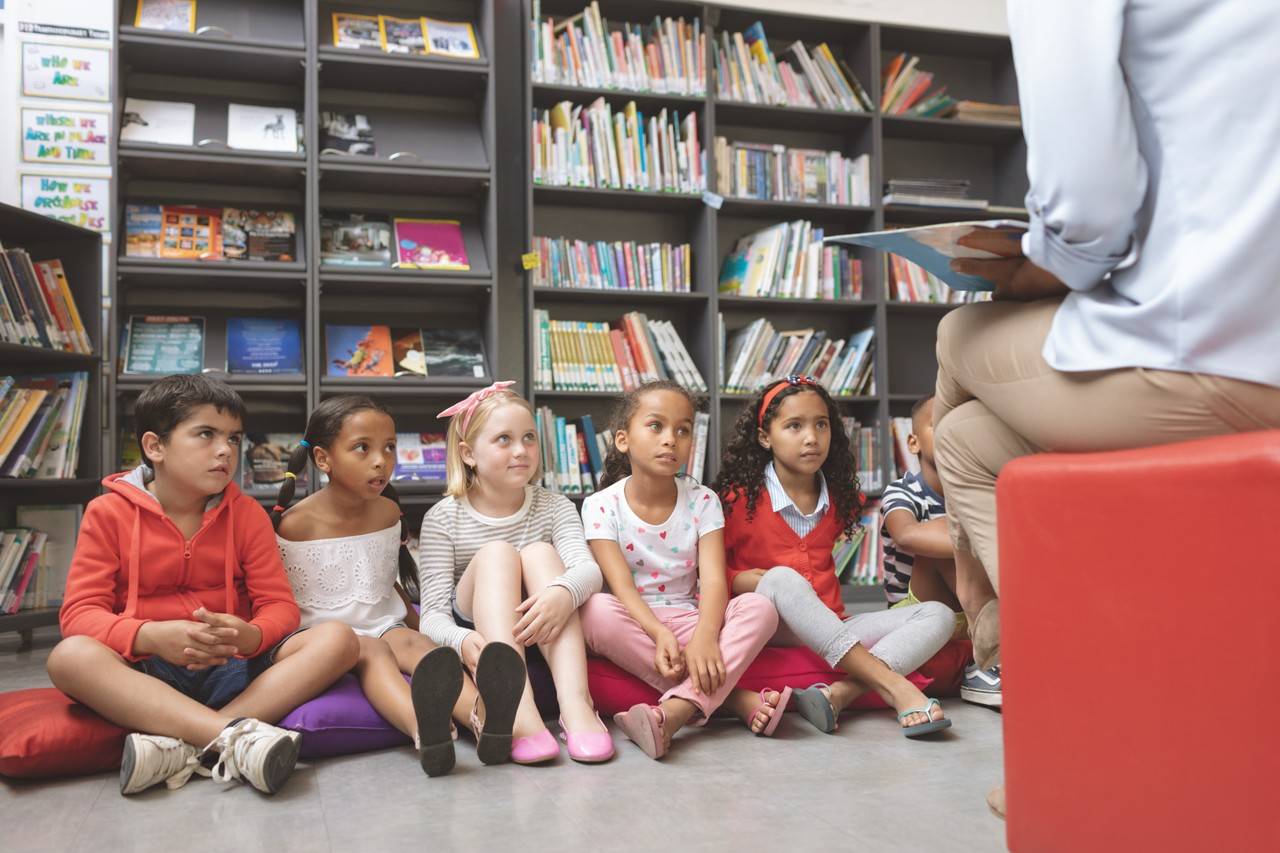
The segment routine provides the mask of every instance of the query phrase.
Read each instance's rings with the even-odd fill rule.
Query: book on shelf
[[[483,338],[478,329],[438,328],[412,329],[373,324],[361,326],[329,325],[325,327],[329,376],[413,376],[485,378],[488,374]]]
[[[406,218],[398,217],[393,220],[398,268],[436,270],[470,270],[470,265],[459,220]]]
[[[449,376],[483,378],[489,375],[486,360],[483,337],[480,330],[468,328],[428,328],[422,330],[424,360],[427,376]]]
[[[940,117],[952,111],[956,102],[947,92],[945,86],[931,90],[935,76],[919,67],[921,57],[900,53],[885,66],[882,73],[883,87],[881,102],[881,113],[888,115],[909,115],[923,117]]]
[[[28,252],[20,248],[5,249],[0,246],[0,340],[8,343],[61,351],[87,354],[92,352],[92,347],[60,260],[35,261]]]
[[[442,433],[397,433],[397,464],[392,478],[394,482],[412,482],[431,481],[442,482],[446,480],[446,435]]]
[[[422,18],[402,18],[380,14],[378,15],[380,44],[385,53],[422,54],[426,53]]]
[[[706,36],[699,17],[691,20],[654,17],[649,24],[610,21],[601,15],[599,3],[593,1],[580,12],[557,23],[552,16],[541,16],[539,0],[535,0],[530,24],[531,78],[534,83],[698,96],[706,94]]]
[[[424,17],[404,18],[385,15],[370,15],[336,11],[331,18],[334,47],[361,50],[376,50],[396,54],[441,56],[451,58],[478,58],[480,51],[472,23],[447,21]]]
[[[965,210],[986,210],[989,205],[989,200],[969,197],[970,181],[965,179],[932,178],[910,179],[893,178],[886,182],[883,202],[887,205],[941,207]]]
[[[270,433],[246,432],[243,443],[243,459],[241,465],[241,487],[247,493],[274,497],[286,477],[289,459],[303,437],[301,433]],[[305,486],[305,482],[296,484],[300,489]]]
[[[296,225],[292,212],[243,209],[227,207],[223,209],[221,220],[222,226],[222,245],[225,258],[231,260],[290,262],[296,260],[294,253]]]
[[[7,598],[8,606],[6,612],[10,614],[26,610],[60,606],[63,600],[67,575],[71,563],[83,510],[82,505],[36,505],[15,507],[15,530],[26,529],[31,535],[26,554],[18,557],[23,574],[12,578]],[[31,559],[36,534],[42,538],[33,563]],[[28,562],[21,563],[24,555]]]
[[[883,541],[881,531],[880,501],[869,500],[860,518],[859,525],[852,536],[838,540],[832,551],[836,574],[843,584],[859,586],[874,586],[883,584]]]
[[[293,262],[297,260],[296,242],[297,224],[293,212],[261,209],[203,207],[191,205],[163,205],[130,203],[125,205],[125,257],[149,257],[173,260]]]
[[[845,431],[850,440],[851,450],[855,463],[859,487],[864,492],[881,492],[885,486],[882,466],[881,431],[876,425],[866,426],[854,417],[844,416],[842,420]]]
[[[706,393],[707,385],[671,321],[649,319],[641,312],[630,312],[614,323],[552,320],[545,309],[535,309],[535,388],[542,390],[601,391],[611,392],[630,390],[648,381],[667,378],[696,393]]]
[[[886,254],[884,258],[885,268],[886,296],[893,301],[909,303],[964,304],[979,301],[990,301],[991,291],[965,290],[953,289],[944,281],[920,266],[896,254]]]
[[[332,25],[333,43],[335,47],[354,49],[382,49],[381,32],[378,16],[341,12],[334,12],[331,19]]]
[[[26,479],[59,479],[74,478],[77,469],[82,427],[89,387],[88,372],[77,372],[28,374],[17,376],[0,376],[0,477]]]
[[[713,154],[717,168],[716,192],[727,197],[856,206],[870,206],[870,158],[866,153],[849,158],[838,151],[792,148],[777,144],[732,142],[718,135],[714,141]]]
[[[335,213],[322,215],[320,228],[321,246],[321,263],[325,265],[363,267],[378,267],[389,268],[392,263],[392,231],[390,223],[381,218],[358,213]]]
[[[566,238],[534,237],[534,245],[540,261],[531,276],[535,287],[619,290],[635,290],[651,292],[691,292],[693,269],[690,244],[649,243],[572,240]]]
[[[376,154],[376,146],[372,127],[367,117],[363,114],[322,111],[320,115],[321,149],[320,154],[335,153],[372,156]]]
[[[907,439],[914,433],[914,425],[911,417],[893,417],[890,423],[895,465],[899,476],[903,476],[907,473],[920,473],[921,468],[918,456],[910,451]]]
[[[134,98],[125,98],[121,121],[120,142],[140,142],[169,145],[192,146],[194,142],[195,104],[185,102],[173,102]]]
[[[762,24],[758,21],[742,32],[721,31],[714,51],[717,97],[725,101],[850,112],[868,112],[872,110],[871,100],[856,76],[844,60],[836,56],[825,42],[808,49],[802,41],[793,41],[786,49],[792,61],[776,59]]]
[[[682,114],[662,108],[656,116],[647,117],[631,100],[618,112],[601,97],[584,107],[564,100],[548,110],[534,110],[532,124],[532,176],[534,184],[693,194],[706,190],[704,155],[700,145],[696,111]]]
[[[795,374],[813,376],[832,396],[841,397],[871,395],[875,393],[874,364],[874,325],[844,338],[834,338],[826,332],[812,328],[778,331],[768,319],[762,317],[729,335],[722,334],[722,392],[739,394],[749,393],[779,378]]]
[[[474,28],[470,22],[462,21],[446,21],[424,17],[422,23],[425,39],[425,51],[428,55],[459,59],[477,59],[481,56]]]
[[[960,273],[950,269],[950,261],[957,258],[971,258],[987,260],[1021,256],[1021,237],[1027,227],[1027,223],[1013,220],[979,220],[828,237],[828,242],[863,246],[880,250],[902,258],[919,266],[953,289],[968,291],[992,291],[995,283],[982,277]],[[969,235],[984,232],[1008,243],[1008,251],[1002,254],[960,245],[959,241]]]
[[[134,26],[143,29],[194,33],[196,29],[196,18],[197,0],[137,0]]]
[[[196,374],[202,372],[204,364],[204,346],[205,322],[204,317],[155,315],[131,315],[123,329],[124,341],[120,351],[123,355],[121,373],[125,375],[141,375],[164,376],[172,374]]]
[[[391,336],[389,326],[376,325],[326,325],[325,330],[327,361],[328,365],[327,374],[332,377],[393,377],[394,371]]]
[[[228,107],[227,128],[227,143],[230,148],[235,149],[290,153],[298,152],[299,134],[296,111],[287,107],[250,105],[230,103]]]
[[[303,372],[302,359],[302,336],[299,322],[292,318],[248,317],[228,317],[226,329],[226,368],[228,373],[262,375],[297,374]]]
[[[863,298],[862,264],[850,248],[824,244],[824,231],[805,219],[777,224],[742,237],[723,261],[718,282],[719,293],[751,297],[858,300]]]
[[[966,100],[956,101],[953,109],[946,117],[961,121],[974,121],[1006,123],[1012,125],[1020,124],[1021,120],[1020,108],[1019,104],[1000,104]]]

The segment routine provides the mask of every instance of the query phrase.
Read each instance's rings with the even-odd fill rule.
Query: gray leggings
[[[955,629],[955,617],[950,608],[939,602],[925,602],[918,605],[854,615],[842,620],[821,601],[808,581],[790,567],[778,566],[766,572],[755,590],[774,604],[780,618],[780,627],[769,645],[782,646],[804,645],[816,652],[833,668],[855,644],[862,643],[867,650],[899,674],[907,674],[915,670],[945,645]]]

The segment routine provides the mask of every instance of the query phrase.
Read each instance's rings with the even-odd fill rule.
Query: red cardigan
[[[762,489],[756,504],[754,515],[748,521],[745,497],[739,491],[725,501],[725,545],[728,580],[731,588],[734,577],[744,571],[777,566],[789,566],[810,582],[821,601],[839,617],[845,618],[839,582],[835,574],[833,546],[841,531],[833,505],[829,505],[826,513],[816,527],[802,540],[772,507],[767,490]]]

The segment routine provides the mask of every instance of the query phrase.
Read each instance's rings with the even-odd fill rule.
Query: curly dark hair
[[[778,383],[771,383],[758,391],[740,412],[724,451],[718,475],[712,487],[720,495],[726,516],[731,514],[739,500],[745,500],[747,520],[754,516],[757,503],[764,490],[765,470],[772,457],[771,451],[761,446],[757,437],[760,426],[759,411],[766,393]],[[832,428],[829,452],[821,468],[827,483],[829,498],[845,535],[849,535],[857,528],[866,499],[860,488],[850,442],[836,403],[823,386],[806,384],[786,387],[774,396],[764,414],[763,429],[767,432],[783,401],[799,393],[817,393],[826,405]]]
[[[696,413],[699,407],[699,402],[690,391],[674,381],[662,379],[647,382],[621,395],[611,412],[608,422],[610,441],[609,448],[604,461],[604,470],[599,489],[603,489],[629,476],[631,472],[631,465],[628,455],[618,450],[613,442],[617,432],[626,430],[644,394],[653,391],[669,391],[685,396]]]

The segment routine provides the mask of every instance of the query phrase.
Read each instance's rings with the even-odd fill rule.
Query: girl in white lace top
[[[302,628],[335,620],[349,625],[358,636],[361,651],[354,672],[371,704],[387,720],[416,742],[424,770],[430,775],[446,774],[454,764],[451,717],[481,733],[479,706],[482,699],[492,731],[509,727],[525,683],[524,663],[512,649],[496,650],[477,663],[476,684],[466,676],[454,649],[438,647],[417,630],[417,618],[397,580],[413,579],[417,569],[402,542],[401,512],[390,482],[396,460],[395,427],[389,412],[368,397],[342,396],[323,401],[309,418],[306,435],[290,458],[288,472],[272,515],[281,554],[302,615]],[[297,476],[310,461],[329,476],[327,485],[289,509]],[[504,760],[510,738],[479,737],[479,755],[487,764]]]

